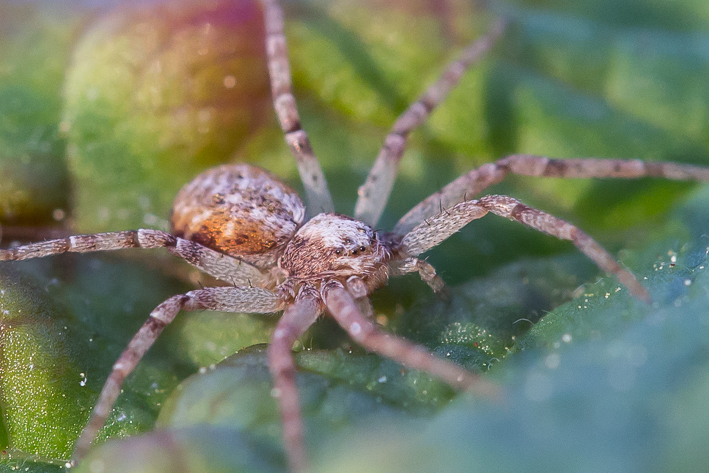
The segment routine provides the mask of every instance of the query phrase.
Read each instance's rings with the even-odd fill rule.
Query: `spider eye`
[[[360,252],[364,252],[366,249],[366,247],[365,246],[361,246],[359,249]]]
[[[338,250],[335,250],[336,255],[340,255],[342,254],[342,250],[340,249],[336,249]]]

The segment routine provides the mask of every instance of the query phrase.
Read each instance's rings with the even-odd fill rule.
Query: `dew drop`
[[[545,366],[550,369],[555,369],[559,367],[560,363],[560,355],[556,353],[552,353],[547,356],[544,361]]]

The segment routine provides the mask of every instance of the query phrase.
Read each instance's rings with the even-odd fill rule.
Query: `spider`
[[[419,257],[471,222],[491,212],[561,239],[570,240],[603,270],[613,275],[638,298],[650,302],[650,296],[631,273],[620,267],[609,253],[577,227],[507,196],[493,195],[469,200],[510,173],[532,176],[591,178],[637,178],[649,176],[680,180],[709,180],[709,169],[673,163],[646,163],[638,160],[556,159],[533,155],[511,155],[464,174],[411,209],[389,233],[374,230],[391,191],[408,135],[425,121],[467,69],[488,51],[505,30],[505,20],[497,20],[486,34],[466,48],[459,59],[450,64],[436,82],[396,120],[364,184],[360,189],[353,218],[335,213],[323,172],[301,125],[292,88],[281,7],[275,0],[263,0],[268,64],[274,107],[286,140],[295,156],[306,193],[307,209],[297,194],[268,171],[246,164],[225,165],[203,172],[176,195],[171,219],[172,233],[147,229],[74,236],[0,250],[0,260],[21,260],[69,252],[86,252],[135,248],[163,248],[230,286],[205,288],[174,296],[157,306],[113,366],[89,421],[76,444],[74,458],[79,461],[106,420],[125,380],[165,327],[182,311],[206,310],[258,313],[283,313],[273,333],[267,355],[282,418],[284,443],[290,471],[303,471],[307,467],[292,346],[321,315],[328,312],[360,346],[413,368],[422,370],[456,387],[495,397],[496,386],[450,362],[432,356],[423,348],[381,331],[372,320],[368,296],[394,276],[415,272],[437,293],[445,286],[431,265]]]

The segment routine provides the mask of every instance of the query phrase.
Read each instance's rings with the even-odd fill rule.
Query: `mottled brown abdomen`
[[[303,222],[305,217],[305,207],[295,191],[279,181],[277,177],[258,167],[246,164],[231,164],[213,168],[202,173],[180,190],[173,204],[171,222],[173,234],[199,243],[214,250],[239,258],[261,267],[273,266],[285,246]]]

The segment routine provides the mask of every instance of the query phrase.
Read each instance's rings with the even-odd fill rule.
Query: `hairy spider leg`
[[[163,231],[148,229],[71,236],[66,238],[33,243],[8,249],[0,249],[0,261],[15,261],[43,257],[65,253],[83,253],[101,251],[110,251],[131,248],[153,249],[166,247],[170,253],[182,258],[195,267],[216,278],[235,285],[250,286],[267,286],[270,282],[269,274],[242,260],[212,250],[198,243],[171,235]]]
[[[607,159],[597,158],[555,159],[539,155],[515,154],[501,159],[493,163],[487,163],[457,178],[437,192],[423,200],[404,215],[395,226],[394,233],[405,234],[428,218],[439,213],[441,207],[447,208],[480,193],[486,188],[501,181],[510,173],[520,175],[539,177],[574,178],[609,178],[636,179],[646,177],[654,177],[675,180],[700,181],[709,181],[709,168],[672,162],[646,162],[636,159]]]
[[[173,321],[176,315],[182,310],[192,311],[199,310],[221,311],[236,313],[271,313],[280,311],[283,307],[277,294],[264,289],[257,288],[217,287],[191,291],[183,295],[172,296],[154,309],[147,320],[131,340],[114,365],[104,385],[88,422],[75,445],[73,460],[74,464],[85,456],[98,432],[104,425],[121,390],[121,386],[126,378],[135,368],[143,356],[152,345],[166,326]]]
[[[482,59],[487,51],[491,49],[504,32],[507,23],[505,19],[497,19],[487,33],[466,47],[458,59],[449,64],[433,85],[432,85],[397,118],[382,146],[364,184],[359,188],[354,217],[372,226],[376,225],[386,205],[393,187],[399,164],[403,154],[409,134],[423,123],[437,106],[442,103],[450,91],[456,86],[467,69]]]
[[[322,308],[317,296],[304,291],[295,302],[287,306],[272,335],[268,350],[268,364],[274,384],[274,393],[280,412],[282,423],[284,448],[287,454],[289,470],[293,473],[305,472],[307,463],[303,438],[303,426],[300,408],[300,398],[295,378],[296,366],[292,351],[293,345],[316,320],[322,312]]]
[[[328,310],[338,323],[350,336],[357,343],[367,350],[378,354],[410,368],[422,371],[445,382],[455,388],[494,398],[499,395],[499,388],[494,384],[486,381],[479,376],[466,370],[454,363],[437,357],[425,348],[378,329],[372,320],[362,315],[354,299],[339,283],[333,282],[323,287],[324,301]]]
[[[462,202],[443,212],[428,219],[416,227],[403,238],[402,245],[405,251],[414,256],[418,255],[439,244],[473,220],[478,219],[490,212],[521,223],[539,231],[563,240],[569,240],[583,253],[596,263],[601,269],[612,275],[636,297],[646,302],[651,302],[648,292],[637,280],[633,274],[620,267],[613,257],[592,238],[573,225],[542,211],[528,206],[511,197],[499,195],[490,195],[477,200]]]
[[[302,127],[292,89],[292,83],[286,38],[284,32],[284,22],[282,9],[276,0],[262,0],[266,35],[266,49],[273,104],[281,127],[285,135],[285,139],[296,159],[298,168],[306,193],[307,207],[312,216],[321,213],[334,212],[334,207],[324,174],[313,149],[307,134]]]

